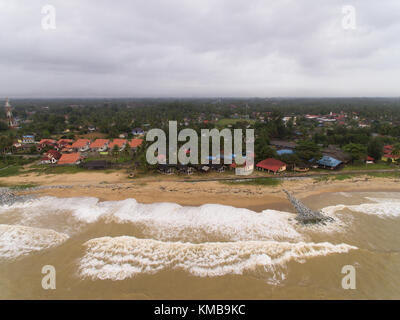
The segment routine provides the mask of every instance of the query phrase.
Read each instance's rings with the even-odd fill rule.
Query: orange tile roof
[[[80,153],[72,153],[70,154],[62,154],[61,158],[59,159],[58,164],[73,164],[77,162],[77,161],[81,159],[81,157]]]
[[[104,146],[105,144],[109,143],[109,140],[107,139],[96,139],[95,141],[90,144],[90,148],[100,148]]]
[[[71,139],[62,139],[58,140],[57,144],[59,145],[63,145],[72,144],[74,141]]]
[[[73,146],[71,147],[75,148],[79,148],[83,147],[91,142],[90,141],[89,139],[79,139],[71,145]]]
[[[52,144],[56,143],[56,141],[52,139],[41,139],[39,143],[40,144],[48,143]]]
[[[115,139],[110,143],[109,148],[112,149],[116,144],[120,149],[125,143],[126,145],[127,141],[126,139]]]
[[[143,139],[132,139],[129,143],[130,147],[133,148],[137,147],[141,145],[143,141]]]

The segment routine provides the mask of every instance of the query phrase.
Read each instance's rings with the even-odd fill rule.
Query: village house
[[[322,150],[322,152],[323,156],[327,156],[338,160],[346,164],[346,163],[350,162],[352,158],[350,154],[342,150],[337,146],[333,145],[329,145],[328,147]]]
[[[132,150],[132,151],[136,152],[138,148],[142,145],[143,139],[131,139],[133,140],[129,141],[129,145]]]
[[[376,161],[375,160],[373,157],[369,156],[367,156],[365,162],[367,164],[372,164]]]
[[[22,143],[25,144],[33,144],[35,141],[35,136],[33,135],[24,135],[22,138]]]
[[[37,149],[39,152],[43,150],[44,148],[49,147],[57,147],[57,142],[55,140],[51,139],[41,139],[37,146]]]
[[[61,157],[58,161],[58,165],[72,165],[79,164],[82,160],[83,158],[80,153],[73,153],[69,154],[62,154]]]
[[[393,145],[385,145],[383,148],[383,153],[382,160],[385,161],[389,161],[390,158],[392,160],[390,161],[395,161],[399,159],[400,159],[400,155],[394,155],[393,152]]]
[[[56,150],[50,149],[52,150],[50,150],[43,154],[43,156],[40,162],[42,164],[55,164],[61,157],[62,156],[61,153]]]
[[[73,145],[65,145],[61,150],[62,153],[70,153],[74,151],[73,147],[71,146]]]
[[[329,169],[333,170],[338,168],[343,162],[335,158],[325,155],[321,158],[321,159],[317,161],[318,166],[322,168]]]
[[[262,171],[266,171],[270,173],[276,174],[277,173],[282,172],[286,170],[286,164],[283,162],[279,160],[272,158],[268,158],[257,163],[256,166],[257,169]]]
[[[72,147],[75,151],[84,152],[89,150],[89,148],[91,141],[88,139],[79,139],[73,143],[72,146]]]
[[[128,142],[126,139],[114,139],[109,145],[109,150],[112,151],[114,147],[114,146],[118,146],[118,150],[121,151],[123,150]]]
[[[132,130],[132,134],[135,135],[143,135],[145,133],[143,129],[141,128],[135,128]]]
[[[59,141],[58,139],[57,146],[57,150],[62,150],[67,146],[71,146],[71,145],[74,141],[71,139],[60,139]]]
[[[107,150],[109,144],[109,140],[107,139],[96,139],[95,141],[90,144],[90,150],[94,152],[103,152]]]

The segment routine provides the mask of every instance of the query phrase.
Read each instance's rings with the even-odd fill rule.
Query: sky
[[[400,96],[400,0],[357,0],[346,2],[335,0],[135,0],[128,1],[91,0],[0,0],[0,97],[20,98],[51,97],[291,97],[337,97]],[[55,10],[55,28],[45,28],[52,21],[48,11],[41,13],[45,5],[51,5]],[[354,11],[344,11],[343,6],[352,6]]]

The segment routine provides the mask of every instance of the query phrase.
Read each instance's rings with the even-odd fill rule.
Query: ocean
[[[172,203],[142,204],[133,199],[117,201],[103,201],[90,197],[60,198],[45,196],[0,207],[0,299],[7,299],[384,299],[400,299],[400,193],[376,192],[340,192],[323,194],[303,199],[307,205],[334,218],[334,222],[317,225],[299,225],[293,213],[267,209],[257,212],[248,209],[212,204],[195,207],[183,206]],[[47,265],[54,266],[56,289],[45,290],[42,286],[42,268]],[[343,289],[342,282],[346,274],[341,272],[344,266],[354,266],[356,289]]]

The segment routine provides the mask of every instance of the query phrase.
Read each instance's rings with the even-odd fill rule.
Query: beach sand
[[[293,209],[282,190],[285,189],[291,192],[300,199],[325,193],[362,191],[371,192],[400,191],[399,179],[389,178],[379,178],[363,176],[359,176],[344,180],[327,180],[319,181],[313,178],[306,178],[287,180],[282,180],[281,184],[276,186],[229,184],[219,181],[203,181],[191,182],[187,177],[155,175],[143,178],[128,179],[126,173],[120,171],[110,173],[100,172],[83,172],[72,174],[62,174],[42,175],[32,174],[13,177],[0,178],[0,182],[4,185],[31,184],[42,186],[71,186],[67,188],[61,188],[21,191],[22,194],[29,193],[59,197],[96,197],[103,201],[112,201],[133,198],[142,203],[171,202],[183,205],[197,206],[210,203],[234,206],[259,211],[265,208],[293,212]],[[210,177],[205,175],[202,179]]]

